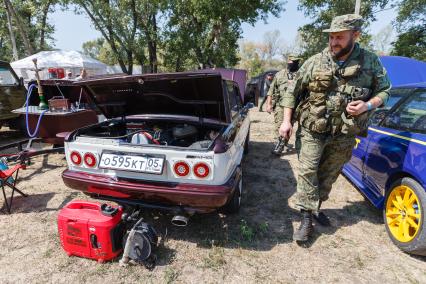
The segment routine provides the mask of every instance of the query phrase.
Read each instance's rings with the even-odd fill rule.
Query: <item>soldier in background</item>
[[[267,73],[264,84],[264,93],[263,91],[264,96],[261,103],[259,107],[259,111],[262,112],[263,112],[263,106],[265,103],[267,99],[267,93],[268,93],[274,77],[274,74],[272,73]]]
[[[294,113],[301,131],[300,136],[300,143],[299,170],[297,182],[297,192],[295,198],[295,205],[302,213],[302,220],[299,228],[294,232],[293,239],[300,242],[307,241],[313,232],[313,213],[317,212],[317,219],[319,223],[327,224],[328,218],[319,210],[322,202],[327,200],[333,184],[339,175],[345,163],[350,159],[355,142],[355,135],[365,135],[369,116],[375,108],[382,106],[388,100],[390,87],[389,79],[377,55],[360,47],[356,41],[359,37],[363,20],[359,15],[349,14],[334,18],[329,29],[323,31],[329,33],[329,45],[321,52],[308,59],[299,70],[292,84],[284,95],[281,102],[284,107],[284,120],[280,128],[280,134],[287,139],[291,136],[293,129],[292,122],[293,110],[296,106],[296,100],[300,101]]]
[[[273,154],[280,155],[283,149],[279,149],[279,151],[275,151],[275,149],[278,149],[279,139],[279,129],[283,120],[283,107],[281,104],[281,98],[287,89],[288,85],[292,82],[298,69],[299,69],[301,58],[295,55],[290,54],[287,59],[287,67],[276,73],[271,85],[267,94],[266,105],[266,112],[274,114],[274,135],[275,145],[272,151]]]

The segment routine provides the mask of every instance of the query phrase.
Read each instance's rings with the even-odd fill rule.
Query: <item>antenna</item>
[[[354,13],[358,15],[360,15],[361,1],[362,0],[356,0],[355,8],[355,12]]]

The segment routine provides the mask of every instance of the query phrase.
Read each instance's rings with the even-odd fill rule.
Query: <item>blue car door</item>
[[[389,112],[379,125],[374,125],[369,128],[369,142],[363,170],[363,180],[364,184],[368,189],[375,205],[380,206],[384,199],[386,184],[391,174],[402,170],[409,148],[413,133],[421,125],[425,124],[420,122],[426,119],[426,99],[422,97],[426,95],[418,92],[408,96],[410,90],[401,90],[400,97],[407,97],[394,107]]]
[[[366,186],[365,179],[370,173],[366,172],[365,168],[366,166],[365,160],[370,150],[370,140],[375,139],[378,134],[370,129],[379,125],[384,119],[389,112],[391,108],[395,105],[411,91],[406,89],[397,89],[391,91],[390,98],[384,107],[377,110],[371,118],[369,122],[370,128],[369,128],[367,137],[356,137],[356,143],[352,153],[351,159],[345,166],[344,170],[346,175],[350,175],[352,181],[356,183],[357,185],[370,200],[374,203],[379,196],[377,191],[370,192],[371,190]]]

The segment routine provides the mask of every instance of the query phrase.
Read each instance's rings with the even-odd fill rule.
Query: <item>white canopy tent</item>
[[[33,58],[37,58],[37,62],[38,68],[43,70],[40,74],[42,79],[48,79],[48,68],[63,68],[66,73],[71,71],[73,79],[80,74],[81,70],[85,68],[89,76],[107,74],[107,65],[90,57],[75,51],[56,50],[54,51],[43,51],[17,61],[11,63],[12,67],[18,75],[22,77],[26,80],[30,80],[35,79]]]

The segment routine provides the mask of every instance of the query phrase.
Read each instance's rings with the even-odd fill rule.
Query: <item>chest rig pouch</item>
[[[363,71],[364,65],[364,51],[361,49],[359,60],[350,62],[346,67],[338,70],[339,77],[341,82],[337,90],[339,95],[344,99],[345,105],[345,109],[347,104],[353,101],[361,100],[367,102],[372,96],[371,83],[367,82],[361,78],[361,75],[366,75],[371,78],[371,74],[366,71]],[[366,136],[367,132],[369,116],[370,112],[365,112],[356,116],[352,116],[346,113],[344,108],[341,114],[341,127],[340,132],[347,135],[355,135]],[[363,87],[362,83],[367,84],[368,88]]]
[[[303,126],[317,133],[330,133],[335,136],[340,133],[347,134],[359,134],[367,128],[368,114],[365,113],[355,117],[350,116],[345,113],[346,106],[351,101],[359,99],[367,100],[371,97],[365,95],[371,93],[369,89],[351,86],[351,81],[358,77],[362,71],[364,59],[363,51],[361,50],[360,60],[351,60],[344,68],[335,68],[330,56],[325,51],[322,53],[319,66],[315,67],[312,75],[312,79],[308,86],[308,89],[310,93],[307,99],[301,107],[300,121]]]
[[[330,131],[330,126],[328,122],[327,112],[327,101],[328,93],[332,91],[336,86],[337,82],[335,78],[330,57],[325,56],[324,51],[321,56],[319,64],[315,66],[312,74],[312,78],[308,85],[309,95],[305,101],[300,105],[300,115],[299,122],[305,127],[317,133],[325,133]]]

